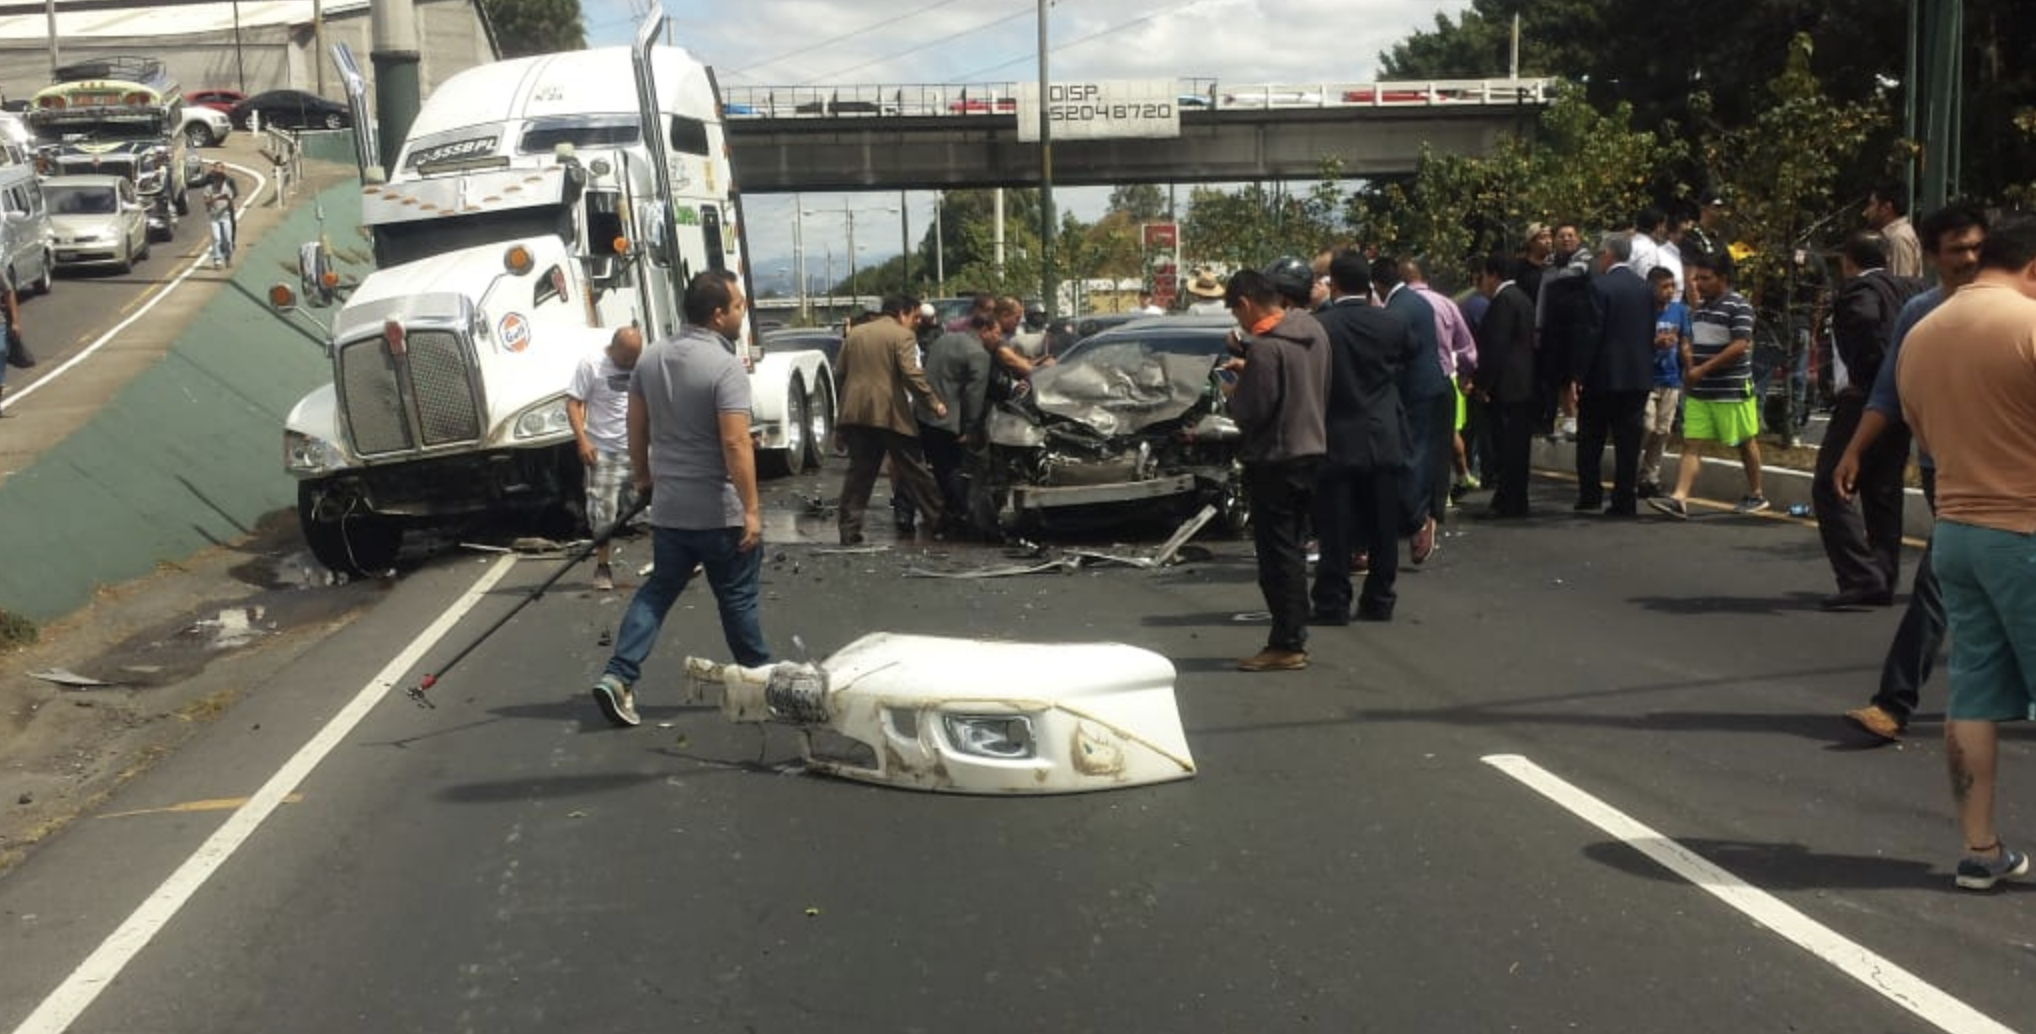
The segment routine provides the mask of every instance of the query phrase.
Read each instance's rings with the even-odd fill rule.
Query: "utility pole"
[[[394,170],[404,141],[418,112],[421,101],[419,75],[420,55],[413,0],[371,0],[371,63],[375,73],[375,109],[382,154],[369,157],[379,161],[385,170]],[[321,51],[318,79],[321,96],[323,88],[323,60]]]
[[[1048,69],[1048,0],[1038,0],[1038,55],[1041,188],[1040,200],[1041,212],[1042,266],[1041,284],[1045,312],[1049,321],[1058,316],[1057,298],[1058,290],[1055,266],[1055,214],[1053,196],[1050,118],[1051,100]]]
[[[1921,18],[1912,18],[1912,24],[1920,28],[1920,60],[1908,88],[1911,112],[1906,120],[1914,122],[1923,148],[1918,211],[1929,211],[1943,206],[1958,193],[1962,158],[1961,140],[1963,83],[1963,0],[1911,0],[1912,6],[1922,4]]]
[[[49,50],[51,74],[53,80],[60,65],[60,53],[55,4],[55,0],[45,0],[45,7],[49,38]]]

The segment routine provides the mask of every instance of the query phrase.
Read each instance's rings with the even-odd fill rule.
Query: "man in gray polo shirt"
[[[629,391],[628,439],[632,478],[638,497],[650,496],[654,571],[633,596],[623,618],[613,654],[592,692],[597,705],[613,725],[638,725],[632,687],[670,609],[699,566],[717,600],[725,641],[737,664],[756,667],[772,661],[758,615],[761,519],[750,426],[751,395],[747,376],[729,340],[741,331],[747,304],[736,278],[723,270],[697,274],[688,285],[683,302],[685,324],[677,335],[646,347],[633,372]]]

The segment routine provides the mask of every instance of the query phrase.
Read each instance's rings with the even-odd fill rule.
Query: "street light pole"
[[[1041,184],[1042,291],[1046,317],[1051,320],[1058,316],[1057,299],[1058,289],[1055,267],[1056,254],[1054,230],[1055,226],[1052,173],[1051,128],[1049,114],[1051,108],[1048,66],[1048,0],[1038,0],[1038,67],[1040,104],[1039,117]]]

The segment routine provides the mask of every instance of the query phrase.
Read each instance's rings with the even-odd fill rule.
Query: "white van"
[[[0,266],[4,266],[19,295],[44,294],[50,290],[54,263],[50,221],[40,183],[31,164],[9,164],[0,167]]]

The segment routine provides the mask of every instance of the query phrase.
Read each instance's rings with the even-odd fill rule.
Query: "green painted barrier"
[[[322,347],[268,310],[264,292],[275,281],[294,279],[298,244],[319,234],[316,210],[324,210],[326,235],[339,247],[358,246],[359,185],[350,181],[323,192],[315,205],[300,203],[278,227],[239,251],[232,280],[198,312],[161,361],[129,382],[83,427],[0,484],[0,609],[45,622],[87,604],[97,586],[129,581],[211,545],[231,542],[248,533],[263,514],[295,505],[295,482],[281,467],[283,419],[298,399],[331,376]]]

